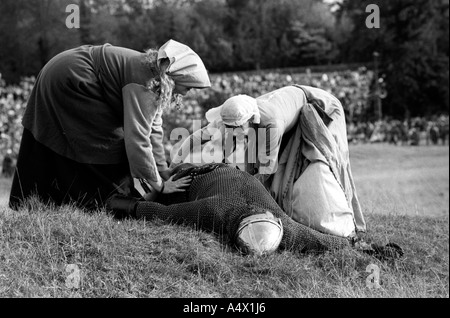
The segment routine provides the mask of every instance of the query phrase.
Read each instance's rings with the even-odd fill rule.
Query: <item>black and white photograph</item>
[[[271,315],[299,308],[294,299],[449,299],[449,0],[0,0],[0,299],[160,299],[150,304],[169,314],[238,315]]]

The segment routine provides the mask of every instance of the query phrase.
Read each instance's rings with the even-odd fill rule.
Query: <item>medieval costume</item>
[[[10,196],[10,206],[15,209],[30,196],[37,195],[41,200],[59,205],[74,202],[80,207],[94,209],[103,205],[105,200],[114,193],[131,194],[135,193],[133,177],[162,185],[160,174],[168,170],[163,144],[162,108],[158,101],[160,97],[157,91],[148,87],[149,82],[166,74],[178,85],[190,88],[210,88],[209,76],[199,56],[188,47],[171,39],[160,48],[152,65],[147,62],[148,54],[107,44],[99,46],[86,45],[60,53],[48,62],[39,74],[29,100],[23,119],[24,130]],[[162,75],[159,67],[162,60],[169,60],[169,68]]]
[[[295,220],[322,232],[345,237],[353,237],[359,232],[364,232],[366,227],[353,179],[350,166],[344,109],[338,99],[326,91],[308,86],[293,85],[278,89],[255,99],[245,95],[234,96],[218,107],[207,112],[206,116],[210,124],[192,135],[182,144],[177,154],[172,160],[178,162],[205,163],[195,161],[199,156],[194,155],[192,145],[201,141],[203,150],[211,144],[219,144],[224,150],[220,159],[253,175],[261,181],[282,209]],[[244,156],[238,157],[239,145],[229,147],[229,140],[234,134],[232,127],[246,135],[243,143],[245,151]],[[250,123],[250,130],[244,125]],[[234,157],[229,149],[235,152]]]
[[[246,172],[234,168],[226,164],[212,164],[197,166],[189,164],[179,166],[173,170],[174,180],[188,176],[192,176],[193,180],[185,193],[160,194],[155,201],[146,201],[140,198],[123,197],[119,195],[112,196],[107,202],[106,209],[118,218],[132,218],[150,220],[160,219],[172,223],[191,226],[197,229],[215,233],[224,237],[226,242],[246,253],[261,255],[281,249],[299,252],[322,252],[328,250],[335,250],[353,247],[361,251],[381,257],[399,257],[403,255],[401,248],[393,243],[383,246],[368,244],[358,238],[346,238],[322,233],[295,221],[285,213],[258,180]],[[242,228],[248,226],[247,236],[242,234]],[[256,225],[264,221],[269,226],[261,227]]]

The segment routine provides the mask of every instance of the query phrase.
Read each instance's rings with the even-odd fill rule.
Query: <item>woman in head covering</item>
[[[298,221],[335,235],[346,236],[365,231],[366,227],[351,173],[344,111],[338,99],[324,90],[307,86],[294,85],[281,88],[256,98],[245,95],[240,95],[232,97],[219,107],[209,110],[206,114],[209,125],[193,134],[190,138],[186,139],[172,160],[173,163],[186,162],[197,164],[209,163],[202,159],[212,150],[222,149],[220,159],[253,175],[263,184],[284,211]],[[204,144],[201,156],[185,158],[193,152],[192,145]],[[320,220],[321,224],[310,224],[312,218]],[[244,151],[239,151],[239,144],[243,145]],[[303,217],[311,212],[313,216]],[[232,135],[233,142],[228,141]],[[217,146],[209,147],[210,143]]]
[[[283,136],[287,134],[296,126],[302,106],[307,102],[306,97],[302,90],[293,86],[288,86],[257,98],[256,99],[247,95],[239,95],[231,97],[220,106],[209,110],[205,116],[209,123],[205,128],[196,132],[182,144],[177,156],[171,159],[174,163],[185,162],[185,158],[191,151],[192,146],[199,142],[204,143],[209,140],[222,146],[222,140],[218,140],[217,136],[222,137],[224,146],[224,162],[235,164],[244,170],[255,176],[264,184],[278,168],[278,158]],[[238,146],[236,142],[242,135],[248,135],[247,156],[238,156],[228,158]],[[234,135],[235,144],[228,142],[230,135]],[[256,144],[256,139],[265,144],[265,148]]]
[[[170,40],[159,49],[140,52],[107,44],[100,46],[83,46],[60,53],[47,63],[39,74],[29,100],[23,120],[24,131],[10,197],[10,206],[15,209],[27,198],[34,195],[47,202],[52,202],[58,205],[74,201],[78,206],[90,209],[101,207],[108,197],[116,193],[128,195],[135,193],[133,178],[142,179],[148,182],[155,191],[165,193],[180,192],[189,182],[189,178],[173,182],[169,177],[163,144],[162,115],[164,109],[172,104],[180,105],[181,98],[191,88],[206,88],[211,86],[207,71],[200,57],[186,45]]]

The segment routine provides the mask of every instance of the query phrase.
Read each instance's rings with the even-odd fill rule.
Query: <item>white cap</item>
[[[255,255],[271,254],[277,250],[281,242],[283,235],[283,227],[280,219],[275,217],[271,212],[267,211],[266,213],[252,215],[242,220],[236,234],[236,244],[241,250],[243,252],[247,254],[257,254]]]
[[[237,95],[226,100],[224,104],[218,107],[214,108],[210,110],[206,113],[206,117],[209,122],[217,121],[221,120],[224,124],[232,126],[241,126],[253,117],[253,123],[258,124],[260,123],[260,113],[256,99],[250,96],[246,95]]]

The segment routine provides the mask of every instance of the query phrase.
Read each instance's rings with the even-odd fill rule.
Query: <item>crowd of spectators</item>
[[[432,116],[431,118],[417,117],[407,120],[385,120],[373,122],[351,122],[347,124],[348,141],[352,143],[387,143],[397,145],[407,145],[411,146],[426,145],[448,145],[449,139],[449,115],[442,115],[440,116]]]
[[[312,72],[308,70],[285,69],[279,70],[215,74],[211,74],[212,88],[194,91],[185,97],[183,108],[179,110],[175,109],[168,110],[164,116],[165,131],[171,132],[174,128],[183,127],[192,132],[192,120],[202,120],[202,126],[206,124],[204,113],[211,108],[219,106],[229,98],[238,94],[245,94],[253,97],[257,97],[285,86],[296,84],[318,87],[328,91],[340,99],[349,118],[360,118],[366,113],[366,106],[371,96],[370,87],[373,77],[373,72],[363,67],[355,70],[348,70],[329,72]],[[169,153],[173,142],[166,140],[166,149]]]
[[[206,124],[204,114],[210,108],[219,106],[229,97],[239,94],[245,94],[256,97],[288,85],[297,84],[318,87],[328,91],[340,99],[345,109],[348,126],[348,138],[351,143],[372,143],[381,142],[402,145],[417,145],[421,144],[434,145],[448,143],[449,125],[449,115],[430,118],[414,118],[402,121],[396,120],[384,120],[371,123],[361,119],[367,116],[369,102],[372,97],[371,92],[371,84],[373,80],[373,72],[362,67],[356,70],[350,70],[314,73],[308,70],[301,71],[290,69],[280,70],[217,74],[211,74],[212,88],[193,91],[185,97],[182,109],[168,109],[164,116],[165,144],[168,155],[173,146],[179,140],[170,140],[170,132],[177,128],[183,127],[192,133],[193,127],[193,120],[202,120],[202,126]],[[2,79],[0,73],[0,159],[5,166],[12,166],[19,150],[22,131],[21,122],[28,98],[32,90],[35,78],[31,77],[25,78],[17,85],[7,85]],[[8,168],[4,166],[3,171]]]

